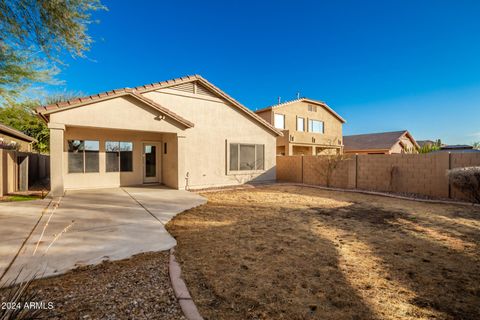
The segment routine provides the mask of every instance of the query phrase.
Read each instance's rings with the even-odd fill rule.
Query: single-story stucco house
[[[401,131],[387,132],[364,134],[344,136],[343,138],[344,146],[344,154],[389,154],[412,153],[418,153],[419,146],[411,134],[406,130]]]
[[[200,76],[195,75],[132,88],[120,89],[37,108],[38,115],[47,122],[50,130],[51,180],[51,192],[53,196],[59,196],[69,189],[102,188],[159,183],[175,189],[201,188],[241,184],[250,181],[266,181],[275,180],[275,160],[276,138],[283,133]]]

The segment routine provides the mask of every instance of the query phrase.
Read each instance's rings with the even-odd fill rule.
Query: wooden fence
[[[19,191],[25,191],[38,182],[48,179],[50,175],[50,165],[49,156],[35,153],[19,152],[14,150],[0,149],[0,196],[3,196],[9,193]]]
[[[350,189],[357,189],[375,191],[424,195],[434,198],[448,198],[462,200],[470,200],[462,192],[450,186],[447,175],[447,171],[453,168],[473,166],[480,166],[480,153],[431,153],[427,154],[363,155],[354,155],[348,158],[340,160],[326,156],[277,156],[277,181],[283,181]]]

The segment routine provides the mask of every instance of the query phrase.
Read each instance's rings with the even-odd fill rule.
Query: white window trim
[[[308,132],[316,134],[325,134],[325,122],[321,120],[313,119],[309,118],[308,121]],[[312,122],[314,121],[321,122],[322,124],[322,132],[316,132],[312,131],[311,124],[311,120]]]
[[[274,127],[278,129],[285,130],[285,121],[286,119],[285,114],[275,113],[274,114]],[[275,119],[277,115],[282,116],[283,118],[283,128],[278,128],[276,125],[276,121]]]
[[[297,116],[296,127],[296,131],[303,132],[307,131],[305,129],[305,119],[306,119],[305,117],[301,117]],[[298,122],[300,118],[301,119],[303,120],[303,130],[299,130]]]

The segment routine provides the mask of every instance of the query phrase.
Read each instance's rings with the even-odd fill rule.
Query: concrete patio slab
[[[206,203],[207,202],[206,198],[200,196],[194,193],[186,191],[175,190],[167,188],[163,188],[163,191],[161,192],[162,198],[169,199],[169,201],[164,201],[158,198],[159,194],[159,187],[128,187],[123,189],[129,194],[141,205],[151,213],[164,224],[168,223],[176,214],[192,208]]]
[[[124,259],[143,252],[167,250],[175,246],[176,241],[165,229],[164,224],[176,214],[206,202],[204,198],[196,194],[154,186],[156,187],[120,188],[76,191],[68,191],[61,200],[57,209],[46,212],[34,232],[3,280],[7,281],[17,275],[22,267],[22,279],[28,278],[31,273],[38,273],[42,277],[61,274],[78,266],[96,264],[104,260],[115,260]],[[43,208],[39,205],[32,205],[29,210],[11,205],[4,212],[0,211],[1,228],[15,230],[0,234],[0,247],[1,275],[5,267],[13,258],[28,232],[36,222]],[[30,212],[28,214],[19,214],[21,210]],[[35,248],[40,238],[38,248],[35,253]]]
[[[19,249],[27,236],[28,236],[40,218],[43,210],[47,207],[50,202],[50,199],[43,199],[45,200],[40,200],[16,202],[10,202],[0,203],[0,275],[8,265]]]

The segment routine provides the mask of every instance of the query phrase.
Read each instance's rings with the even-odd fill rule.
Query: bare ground
[[[183,276],[202,315],[207,319],[480,319],[480,208],[465,206],[432,204],[344,192],[335,192],[305,187],[287,186],[273,186],[246,190],[222,191],[204,194],[209,200],[206,205],[181,213],[168,224],[167,229],[177,238],[176,256],[182,267]]]
[[[117,261],[107,261],[95,266],[81,267],[60,276],[34,281],[31,287],[31,292],[37,292],[37,298],[46,303],[53,302],[54,309],[42,312],[42,319],[170,319],[174,320],[185,319],[171,287],[168,272],[168,264],[169,254],[167,250],[162,252],[140,254],[128,259]],[[7,302],[6,290],[0,292],[0,302]]]

